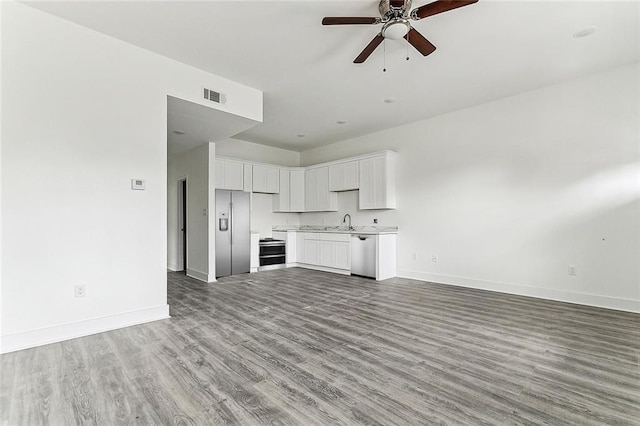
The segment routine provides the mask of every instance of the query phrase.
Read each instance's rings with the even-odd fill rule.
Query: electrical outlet
[[[575,265],[569,265],[568,268],[568,274],[571,275],[577,275],[577,269]]]
[[[75,285],[74,290],[74,297],[85,297],[86,295],[86,285],[82,284],[83,285]]]
[[[432,262],[434,263],[438,263],[439,260],[437,255],[432,255]]]
[[[412,260],[415,260],[413,261],[417,260],[417,253],[415,252],[414,251],[411,255]]]

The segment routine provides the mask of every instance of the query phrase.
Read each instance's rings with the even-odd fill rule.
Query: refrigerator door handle
[[[230,218],[233,218],[233,203],[232,201],[229,205],[230,214],[229,215]],[[233,229],[231,229],[231,232],[229,233],[230,239],[230,244],[233,245]],[[233,228],[233,223],[232,221],[231,225]]]

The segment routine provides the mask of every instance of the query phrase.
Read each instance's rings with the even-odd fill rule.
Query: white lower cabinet
[[[351,257],[350,242],[335,242],[334,245],[335,256],[334,259],[334,267],[338,269],[351,270]]]
[[[327,233],[325,234],[320,234],[321,245],[320,254],[320,265],[323,266],[337,269],[350,270],[351,266],[350,234],[337,234]]]
[[[295,232],[295,237],[288,234],[288,251],[291,244],[291,250],[295,250],[295,265],[344,274],[350,274],[352,261],[351,256],[351,235],[342,233]],[[396,277],[396,234],[382,234],[374,237],[376,246],[375,258],[369,260],[375,264],[375,280],[381,280]]]
[[[346,234],[320,233],[298,233],[297,240],[297,262],[303,264],[343,270],[349,271],[351,266],[350,235]]]
[[[335,256],[334,242],[330,241],[319,241],[319,260],[318,264],[321,266],[330,267],[333,265]]]
[[[296,261],[299,263],[305,263],[304,250],[304,243],[305,239],[304,237],[304,233],[300,232],[296,232]]]
[[[320,257],[319,252],[319,241],[315,240],[305,239],[303,244],[304,258],[304,262],[313,265],[318,265]]]
[[[252,231],[250,238],[250,245],[251,243],[250,252],[250,272],[253,273],[258,271],[259,265],[259,243],[260,237],[259,233],[253,233]]]

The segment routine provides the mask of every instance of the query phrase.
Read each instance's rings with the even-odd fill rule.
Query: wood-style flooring
[[[169,273],[170,319],[7,354],[1,356],[0,425],[128,425],[289,424],[302,425],[353,424],[394,425],[463,424],[640,425],[640,315],[615,311],[402,279],[381,281],[294,268],[230,277],[210,286],[177,273]]]

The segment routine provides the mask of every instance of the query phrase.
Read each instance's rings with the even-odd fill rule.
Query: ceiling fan
[[[379,7],[380,17],[325,17],[322,21],[322,25],[372,25],[383,24],[382,29],[355,59],[353,63],[363,63],[385,38],[394,39],[404,38],[425,57],[435,51],[436,47],[410,25],[410,20],[418,20],[477,2],[479,0],[438,0],[411,10],[411,0],[380,0]]]

